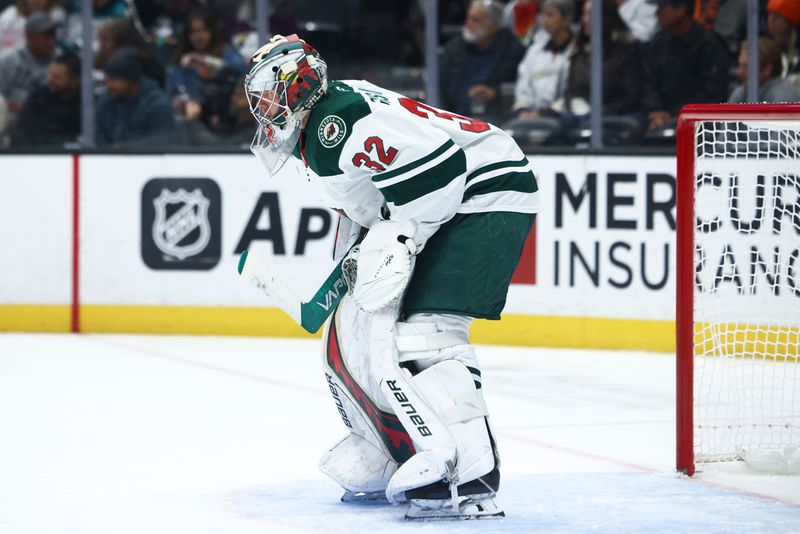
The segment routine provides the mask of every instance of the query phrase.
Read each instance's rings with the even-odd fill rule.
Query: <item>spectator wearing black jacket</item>
[[[661,128],[677,115],[682,106],[689,103],[713,103],[726,102],[728,95],[728,80],[730,68],[730,56],[722,39],[693,21],[694,0],[655,0],[658,4],[657,14],[661,29],[646,47],[644,58],[644,88],[641,108],[647,113],[649,130]]]
[[[623,115],[633,113],[637,110],[641,98],[642,84],[642,62],[641,45],[635,38],[619,14],[616,3],[603,1],[602,13],[603,37],[603,110],[606,115]],[[591,85],[591,11],[592,0],[586,0],[583,7],[582,18],[582,31],[569,62],[569,69],[564,96],[564,110],[566,114],[578,117],[589,113]]]
[[[95,54],[95,68],[103,72],[107,62],[116,51],[124,47],[134,48],[142,70],[142,74],[157,82],[159,86],[163,88],[165,84],[166,72],[165,66],[156,59],[146,42],[134,25],[130,20],[117,18],[110,18],[100,23],[97,29],[98,48]]]
[[[62,147],[67,142],[76,142],[81,130],[80,59],[76,54],[66,54],[55,59],[49,66],[47,84],[33,91],[24,104],[12,133],[12,145],[16,147]]]
[[[192,101],[187,103],[185,118],[180,124],[188,144],[194,145],[243,147],[249,147],[253,138],[253,134],[256,124],[250,110],[247,94],[244,88],[244,76],[233,87],[227,99],[227,107],[211,113],[206,113],[199,103]]]
[[[500,119],[502,112],[500,87],[504,82],[515,82],[518,65],[524,55],[525,49],[510,31],[501,27],[503,6],[493,0],[475,0],[470,4],[462,34],[449,42],[444,51],[445,62],[441,63],[440,86],[443,107],[463,115],[481,115],[492,120]]]
[[[96,117],[97,125],[96,133],[98,145],[115,147],[168,145],[174,142],[176,127],[172,108],[165,93],[157,87],[155,82],[146,77],[142,76],[141,69],[135,50],[128,48],[122,48],[113,55],[106,65],[105,76],[107,93],[98,100]]]

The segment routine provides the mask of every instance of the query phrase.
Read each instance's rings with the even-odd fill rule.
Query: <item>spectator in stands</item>
[[[32,92],[22,108],[12,133],[12,145],[16,147],[32,146],[43,147],[63,147],[64,143],[76,141],[81,130],[80,59],[76,54],[66,54],[55,59],[49,66],[47,85],[36,89]]]
[[[758,77],[759,85],[758,102],[795,102],[800,101],[800,94],[787,80],[781,77],[782,65],[780,48],[772,39],[763,37],[758,39],[758,47],[759,69]],[[728,103],[747,103],[748,54],[747,41],[741,45],[737,73],[741,81],[741,85],[737,86],[729,98]]]
[[[658,20],[656,16],[656,7],[655,3],[645,0],[615,0],[618,7],[618,13],[634,37],[641,42],[647,42],[654,36],[658,29]]]
[[[539,27],[537,23],[537,17],[539,13],[540,0],[511,0],[505,7],[503,15],[503,25],[511,30],[526,47],[534,41],[534,35]]]
[[[770,0],[767,6],[767,29],[769,34],[780,47],[782,55],[782,76],[786,77],[800,73],[800,52],[798,40],[798,25],[800,25],[800,0]]]
[[[660,30],[645,49],[644,85],[641,109],[647,113],[647,127],[651,130],[662,128],[675,118],[683,105],[690,103],[710,103],[726,101],[728,93],[728,75],[730,68],[730,58],[722,39],[693,21],[694,0],[657,0]]]
[[[713,30],[715,20],[722,0],[695,0],[694,10],[692,17],[694,21],[709,31]]]
[[[709,31],[713,30],[725,41],[733,58],[738,55],[740,43],[745,38],[747,30],[747,0],[696,0],[693,17],[695,21]]]
[[[621,115],[635,112],[641,98],[642,74],[642,64],[641,47],[620,17],[615,3],[593,0],[602,2],[603,56],[603,106],[605,115]],[[582,33],[579,37],[569,62],[569,71],[562,105],[555,106],[562,114],[566,126],[574,126],[573,118],[585,118],[590,110],[591,71],[590,48],[592,30],[591,23],[591,12],[592,0],[586,0],[583,7],[582,20]]]
[[[257,31],[256,8],[256,2],[252,0],[241,1],[233,0],[239,6],[232,9],[233,18],[227,17],[224,33],[231,36],[231,42],[243,58],[250,58],[262,44],[259,39]],[[289,9],[290,0],[271,0],[269,4],[269,26],[271,34],[288,35],[299,33],[297,21]],[[392,20],[408,20],[408,12],[402,18],[396,17]],[[400,49],[408,47],[401,45]]]
[[[175,50],[184,34],[188,15],[192,10],[200,8],[202,4],[197,0],[149,0],[141,2],[145,9],[139,11],[143,23],[147,31],[146,40],[154,46],[156,56],[162,63],[166,64],[170,62]]]
[[[549,111],[552,104],[563,96],[569,69],[569,59],[575,45],[575,38],[570,27],[575,14],[575,5],[573,0],[545,0],[542,10],[542,23],[549,39],[536,40],[528,49],[518,68],[518,72],[513,109],[519,117],[537,117],[544,111]]]
[[[0,57],[0,93],[6,98],[9,110],[13,116],[18,113],[31,91],[45,83],[49,64],[54,58],[56,46],[56,30],[57,24],[51,17],[49,13],[40,11],[34,13],[27,18],[25,26],[26,38],[26,45],[13,50],[4,51]]]
[[[501,27],[503,7],[499,3],[489,0],[474,0],[470,4],[461,36],[453,38],[445,47],[443,56],[447,60],[441,63],[440,89],[444,107],[462,115],[480,115],[495,121],[503,114],[500,95],[501,83],[514,81],[516,68],[524,53],[524,48],[509,30]]]
[[[130,10],[127,0],[92,0],[93,8],[93,18],[96,20],[110,18],[123,18],[129,16]]]
[[[233,87],[228,98],[228,106],[219,112],[209,114],[205,113],[199,103],[191,102],[187,105],[184,126],[186,141],[192,145],[221,146],[241,147],[250,145],[253,137],[254,123],[244,86],[242,76]]]
[[[142,74],[154,80],[163,88],[165,84],[165,67],[154,56],[144,40],[131,21],[124,19],[110,19],[101,23],[97,31],[99,47],[95,55],[95,66],[98,70],[103,71],[108,60],[119,48],[130,47],[136,51],[142,70]]]
[[[25,41],[25,23],[27,19],[33,12],[40,11],[47,11],[56,22],[61,23],[66,19],[65,11],[61,7],[56,5],[56,0],[17,0],[15,4],[10,5],[0,13],[0,50],[17,48],[23,45]]]
[[[107,93],[99,99],[96,110],[97,129],[96,127],[97,145],[115,147],[168,145],[173,142],[176,131],[173,112],[166,94],[158,88],[156,83],[141,74],[141,67],[134,49],[122,48],[113,55],[106,64],[105,75]]]
[[[100,23],[109,19],[114,19],[127,18],[130,13],[130,8],[127,0],[92,0],[93,8],[92,15],[94,34],[93,45],[97,50],[97,33]],[[66,29],[62,37],[68,47],[71,49],[77,50],[81,48],[83,43],[83,25],[80,0],[72,0],[69,16],[67,18]]]
[[[232,45],[226,43],[219,33],[214,16],[207,10],[200,9],[191,12],[187,18],[186,29],[181,41],[175,52],[173,60],[174,64],[169,67],[167,73],[167,92],[178,112],[183,113],[187,101],[198,101],[202,104],[206,95],[220,79],[236,77],[244,71],[245,62]]]

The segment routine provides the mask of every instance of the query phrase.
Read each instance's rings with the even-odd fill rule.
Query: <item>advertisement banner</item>
[[[675,163],[673,158],[641,157],[562,156],[531,156],[542,196],[542,212],[537,216],[535,257],[536,265],[536,284],[511,286],[506,313],[584,317],[674,320],[675,220]]]
[[[85,331],[110,331],[297,335],[303,332],[236,273],[239,256],[246,249],[269,264],[302,297],[311,297],[333,267],[331,253],[339,216],[321,204],[300,162],[289,162],[277,178],[268,179],[255,158],[249,155],[119,155],[80,155],[80,218],[79,261],[80,327]],[[675,159],[670,157],[558,155],[530,155],[540,188],[542,206],[511,287],[503,320],[499,323],[476,322],[473,332],[477,340],[505,343],[622,347],[632,346],[669,350],[673,343],[675,268]],[[9,258],[29,257],[26,265],[6,261],[0,299],[3,304],[69,303],[71,291],[71,225],[72,157],[3,158],[4,228],[26,228],[26,235],[7,231],[2,237],[3,253]],[[46,259],[34,252],[34,243],[47,250]]]
[[[280,179],[268,180],[255,158],[243,156],[83,156],[82,161],[82,245],[81,249],[82,303],[91,305],[270,306],[270,301],[242,281],[237,274],[238,257],[244,249],[264,258],[302,294],[314,290],[332,268],[331,254],[337,214],[321,206],[315,194],[300,175],[285,175]]]

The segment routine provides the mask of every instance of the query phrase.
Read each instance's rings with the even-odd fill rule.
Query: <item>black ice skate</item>
[[[410,503],[405,517],[409,520],[459,520],[500,518],[505,517],[505,512],[494,502],[500,478],[499,468],[496,466],[491,472],[477,479],[457,486],[457,479],[450,482],[443,481],[406,491],[406,497]]]

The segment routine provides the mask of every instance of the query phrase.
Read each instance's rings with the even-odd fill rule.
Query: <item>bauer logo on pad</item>
[[[221,247],[221,193],[219,187],[213,180],[206,178],[153,178],[146,183],[142,191],[141,220],[141,253],[144,263],[152,269],[167,270],[210,270],[219,262]]]

